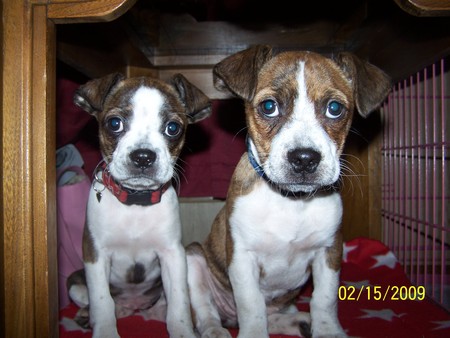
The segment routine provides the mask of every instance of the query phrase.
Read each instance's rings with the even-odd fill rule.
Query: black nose
[[[288,160],[291,165],[296,173],[313,173],[317,169],[319,162],[320,164],[321,157],[320,153],[310,148],[300,148],[289,151],[287,155]]]
[[[130,153],[130,158],[136,167],[143,169],[145,169],[149,167],[155,162],[156,158],[156,153],[148,149],[138,149]]]

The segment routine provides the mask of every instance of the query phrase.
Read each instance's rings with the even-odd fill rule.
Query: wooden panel
[[[312,4],[308,11],[300,12],[294,10],[295,2],[283,1],[283,8],[275,8],[271,11],[261,10],[268,1],[263,1],[261,8],[255,8],[250,0],[235,1],[232,5],[226,1],[200,2],[193,0],[172,0],[164,2],[138,1],[128,13],[119,19],[122,34],[126,33],[128,42],[133,48],[123,49],[124,39],[119,38],[114,49],[104,42],[116,36],[108,26],[98,25],[95,34],[79,32],[83,39],[64,39],[61,45],[64,53],[60,52],[72,66],[79,64],[85,74],[91,70],[102,69],[107,64],[114,66],[133,50],[146,58],[149,66],[160,69],[173,68],[186,69],[211,67],[225,57],[250,45],[261,43],[271,44],[276,50],[308,49],[328,55],[343,50],[351,51],[371,61],[386,71],[396,80],[401,79],[426,64],[433,62],[432,58],[442,56],[450,52],[449,17],[416,17],[402,10],[394,1],[351,0],[337,3],[333,0],[325,0]],[[432,13],[431,8],[444,8],[449,1],[429,0],[396,0],[403,3],[429,4],[428,14]],[[108,54],[110,58],[108,64],[102,61]],[[137,66],[144,67],[142,62]],[[76,50],[87,51],[81,53]]]
[[[34,234],[34,227],[40,231],[44,228],[44,232],[41,236],[47,237],[46,225],[47,217],[41,214],[42,219],[33,220],[33,193],[40,194],[33,190],[34,183],[45,181],[45,172],[38,173],[38,177],[33,177],[32,164],[41,167],[41,163],[32,163],[33,145],[33,138],[31,134],[32,107],[31,88],[33,66],[39,66],[41,70],[45,70],[45,65],[36,65],[40,61],[31,62],[33,54],[32,23],[38,26],[46,23],[46,16],[42,17],[42,13],[32,16],[32,11],[19,1],[3,2],[4,38],[4,63],[16,66],[3,68],[3,159],[3,212],[4,245],[5,327],[5,337],[24,337],[51,336],[48,331],[49,319],[48,287],[41,285],[41,273],[47,274],[47,267],[36,269],[35,260],[40,260],[39,264],[47,265],[47,253],[42,251],[42,246],[46,246],[47,242],[35,243]],[[40,325],[41,332],[37,333],[37,306],[46,318]],[[46,199],[46,187],[41,187],[41,199]],[[47,43],[45,33],[42,38],[45,47]],[[37,293],[36,284],[44,288]],[[41,94],[45,102],[45,87]],[[45,109],[39,113],[45,116]],[[36,201],[40,205],[46,202]]]
[[[450,16],[450,1],[446,0],[395,0],[396,3],[404,10],[413,15],[420,16]]]
[[[32,55],[31,62],[31,104],[27,122],[29,124],[30,140],[29,152],[32,193],[31,197],[32,225],[32,236],[34,263],[34,293],[36,336],[53,336],[58,330],[58,282],[57,259],[56,192],[56,177],[55,173],[56,163],[55,151],[56,147],[55,80],[56,57],[55,52],[55,32],[53,23],[46,18],[46,6],[34,6],[32,13],[33,18],[31,50]]]
[[[64,25],[57,25],[58,44],[57,55],[58,59],[90,78],[97,78],[112,72],[123,71],[128,66],[143,68],[152,68],[152,65],[142,52],[135,47],[128,37],[127,33],[123,25],[119,20],[110,22]]]
[[[200,89],[211,99],[223,99],[232,97],[230,94],[225,92],[216,90],[213,84],[212,67],[208,68],[183,68],[167,69],[163,69],[159,71],[159,78],[165,81],[169,81],[176,73],[181,73],[191,82]]]
[[[58,337],[58,331],[56,231],[55,132],[55,24],[47,18],[48,8],[44,1],[22,1],[3,1],[2,6],[2,32],[3,60],[1,92],[2,102],[2,153],[0,157],[2,161],[2,213],[3,237],[1,237],[2,279],[1,319],[0,336],[25,338],[38,337]],[[97,13],[98,19],[102,15],[110,16],[102,9],[101,13]],[[73,0],[71,10],[75,11],[75,4]],[[99,3],[111,3],[111,1],[99,1]],[[91,10],[90,15],[96,16]]]
[[[89,1],[69,0],[50,0],[48,6],[48,18],[52,19],[57,23],[92,22],[107,21],[111,21],[117,18],[124,13],[135,4],[137,0],[93,0]]]
[[[5,304],[5,288],[4,259],[5,246],[4,243],[4,226],[0,232],[0,300],[0,304]],[[2,306],[0,306],[0,336],[5,337],[5,308]],[[3,184],[0,184],[0,222],[4,222],[3,188]],[[0,38],[3,44],[4,40],[3,37],[4,35],[3,4],[0,8],[0,16],[2,17],[2,21],[0,21]],[[3,70],[0,73],[0,102],[3,103]],[[3,140],[3,108],[0,112],[0,140]],[[3,150],[0,154],[0,168],[3,168]],[[4,65],[3,61],[3,57],[4,53],[0,53],[0,64]],[[0,169],[1,176],[3,182],[3,169]]]
[[[346,169],[343,170],[342,187],[341,191],[344,205],[343,222],[342,220],[344,240],[349,240],[360,236],[369,237],[381,240],[381,219],[380,215],[381,205],[381,188],[380,145],[381,125],[379,113],[375,112],[366,119],[356,116],[344,150],[344,160],[343,164]]]

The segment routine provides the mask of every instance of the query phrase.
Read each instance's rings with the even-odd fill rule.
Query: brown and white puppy
[[[74,98],[74,103],[96,117],[99,123],[100,147],[104,161],[96,173],[89,197],[83,243],[84,270],[73,274],[68,280],[69,294],[74,301],[85,310],[89,307],[89,318],[93,331],[93,337],[119,337],[116,326],[116,318],[127,316],[140,310],[146,318],[165,320],[171,337],[195,337],[192,325],[187,285],[186,257],[181,241],[181,229],[177,194],[170,181],[176,174],[174,167],[183,145],[187,126],[208,116],[211,111],[209,99],[181,75],[176,75],[170,84],[154,79],[145,77],[125,79],[121,74],[112,74],[102,78],[93,80],[77,89]]]
[[[196,243],[188,246],[188,281],[195,325],[202,337],[231,337],[228,331],[221,327],[239,327],[239,337],[267,338],[269,333],[285,334],[298,336],[311,334],[315,337],[340,337],[345,335],[337,317],[337,296],[342,248],[340,229],[342,206],[340,195],[335,186],[340,174],[340,157],[355,109],[364,117],[378,107],[390,89],[390,80],[381,70],[347,53],[340,54],[333,60],[311,52],[286,52],[273,56],[268,46],[257,46],[230,56],[214,67],[215,87],[228,90],[245,101],[245,109],[248,128],[248,153],[243,155],[234,172],[225,205],[214,221],[210,234],[202,245]],[[310,304],[310,315],[298,312],[294,304],[301,287],[313,273],[314,290]]]

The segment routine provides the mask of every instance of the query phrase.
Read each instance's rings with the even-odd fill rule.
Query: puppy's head
[[[256,164],[268,179],[280,189],[293,192],[310,192],[336,182],[340,173],[339,159],[350,127],[354,110],[365,116],[378,107],[384,100],[391,87],[390,80],[386,74],[379,69],[349,53],[341,53],[333,60],[312,52],[285,52],[274,56],[269,46],[256,46],[228,57],[214,67],[214,81],[216,88],[229,91],[245,101],[249,140],[249,150],[254,157]]]
[[[146,77],[133,78],[125,79],[123,75],[115,73],[99,79],[95,79],[83,85],[75,92],[74,103],[86,111],[95,116],[99,123],[100,150],[112,176],[125,187],[138,190],[156,188],[170,180],[174,174],[174,166],[183,145],[187,125],[201,120],[211,113],[210,101],[201,91],[190,83],[180,74],[174,76],[170,84],[159,80]]]

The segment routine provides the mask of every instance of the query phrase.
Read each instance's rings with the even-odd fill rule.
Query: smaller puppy
[[[181,75],[176,75],[170,84],[146,77],[125,79],[121,74],[113,74],[93,80],[80,87],[74,95],[74,103],[96,117],[99,123],[100,148],[104,161],[98,168],[90,193],[83,239],[84,270],[74,273],[68,280],[69,296],[82,308],[78,316],[79,321],[90,322],[93,329],[93,337],[119,337],[116,325],[116,318],[127,316],[140,310],[147,319],[165,320],[170,337],[195,337],[192,326],[187,285],[186,257],[181,241],[181,228],[177,195],[170,181],[176,174],[175,169],[177,158],[183,146],[187,125],[205,119],[211,112],[210,101],[204,94]]]
[[[355,109],[365,117],[383,102],[391,87],[390,80],[381,70],[349,53],[343,53],[332,59],[310,52],[286,52],[274,55],[268,46],[256,46],[228,57],[214,67],[215,87],[227,90],[244,100],[248,132],[248,152],[241,158],[232,177],[225,206],[219,213],[212,226],[210,234],[202,245],[196,243],[188,246],[188,281],[195,325],[203,338],[230,338],[229,331],[221,327],[239,327],[239,337],[264,338],[271,333],[301,336],[311,334],[315,337],[344,337],[345,333],[338,320],[337,303],[342,246],[340,231],[342,201],[335,185],[340,175],[340,157]],[[298,312],[295,303],[300,290],[312,273],[314,290],[310,304],[310,315]]]

